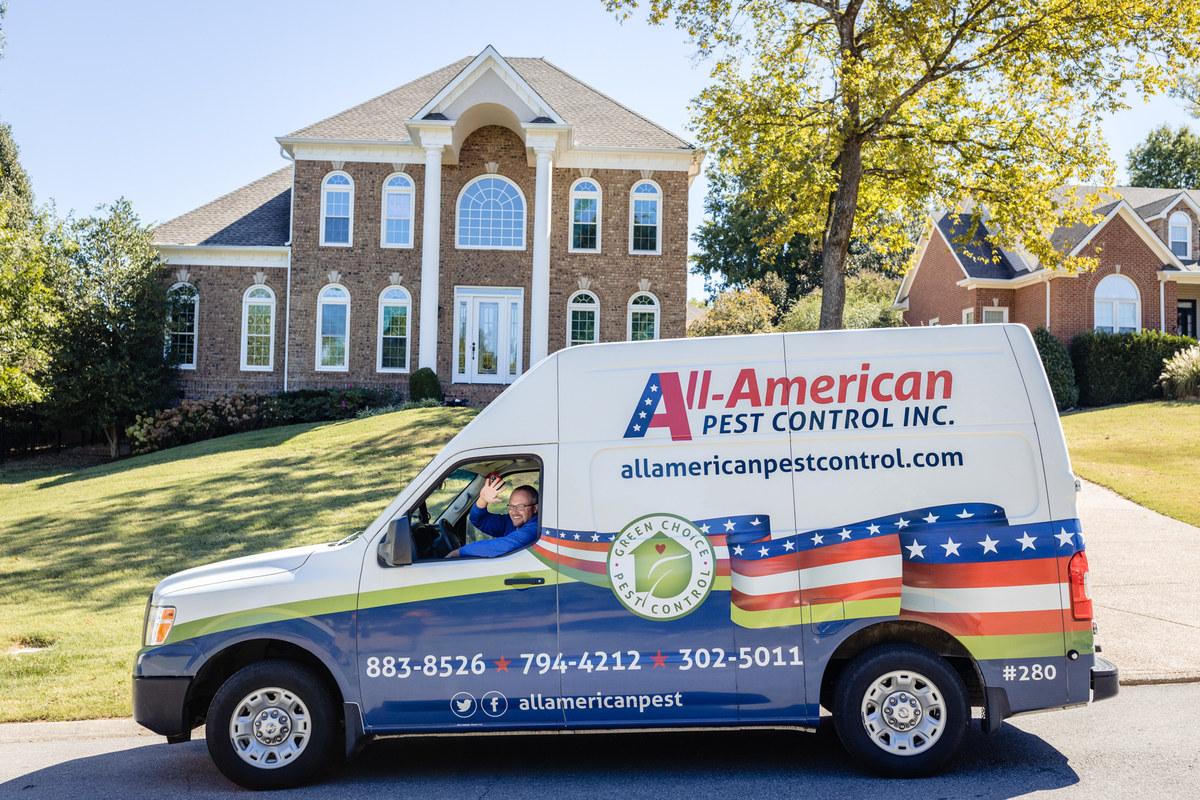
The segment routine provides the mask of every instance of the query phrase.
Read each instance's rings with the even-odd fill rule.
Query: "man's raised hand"
[[[478,505],[482,508],[486,508],[491,504],[498,500],[503,486],[503,478],[498,475],[493,474],[486,479],[479,496],[478,501]]]

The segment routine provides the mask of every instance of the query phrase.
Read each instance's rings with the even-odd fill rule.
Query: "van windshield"
[[[430,519],[435,520],[440,519],[446,510],[478,476],[472,471],[465,469],[457,469],[446,477],[442,482],[426,499],[426,506]]]

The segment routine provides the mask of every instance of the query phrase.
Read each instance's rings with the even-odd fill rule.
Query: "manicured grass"
[[[1084,478],[1112,489],[1128,499],[1164,514],[1194,525],[1200,524],[1200,402],[1147,402],[1074,413],[1064,416],[1062,422],[1075,472]]]
[[[82,470],[0,471],[0,721],[81,719],[130,715],[130,676],[141,633],[144,602],[156,582],[170,573],[209,562],[287,547],[338,539],[369,524],[387,503],[476,412],[470,410],[437,408],[411,410],[351,421],[283,427],[231,436]],[[45,647],[40,652],[8,654],[15,647]]]

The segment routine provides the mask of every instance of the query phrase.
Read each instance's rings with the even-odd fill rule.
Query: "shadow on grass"
[[[359,800],[408,796],[432,800],[488,796],[518,798],[674,797],[702,798],[779,797],[863,798],[883,794],[895,800],[964,797],[1000,800],[1074,785],[1080,780],[1064,755],[1041,738],[1006,725],[990,738],[972,731],[965,739],[961,757],[944,775],[918,780],[884,780],[859,771],[827,730],[815,735],[768,731],[707,733],[599,734],[584,737],[545,735],[440,739],[385,740],[371,745],[360,757],[324,783],[291,791],[288,797]],[[155,745],[68,761],[0,783],[0,792],[30,799],[82,795],[157,800],[186,793],[189,798],[245,796],[216,771],[201,741],[179,746]]]

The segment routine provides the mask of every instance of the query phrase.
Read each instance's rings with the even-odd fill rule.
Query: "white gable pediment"
[[[544,117],[559,125],[566,123],[549,104],[529,85],[495,49],[490,45],[423,106],[412,118],[412,122],[419,122],[431,114],[439,114],[452,121],[459,118],[472,107],[481,104],[501,105],[509,109],[522,124]]]

